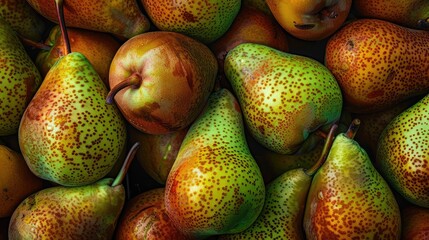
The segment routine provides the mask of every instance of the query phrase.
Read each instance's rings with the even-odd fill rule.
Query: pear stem
[[[348,138],[353,139],[355,136],[360,126],[361,122],[359,119],[353,119],[353,120],[348,129],[346,133],[345,134]]]
[[[310,168],[306,170],[305,169],[305,174],[307,174],[309,176],[313,176],[321,166],[322,166],[326,159],[330,151],[330,149],[334,140],[334,136],[338,126],[337,124],[333,124],[331,127],[327,136],[325,139],[325,143],[321,154],[319,158],[315,164]]]
[[[112,104],[113,102],[114,96],[121,90],[125,88],[130,86],[136,88],[140,86],[142,81],[141,77],[136,73],[134,73],[128,77],[123,81],[114,86],[109,92],[106,98],[106,103],[108,104]]]
[[[66,51],[65,50],[66,55],[70,53],[71,53],[71,48],[66,27],[64,13],[63,9],[64,7],[63,0],[55,0],[55,3],[58,17],[60,29],[61,29],[62,38],[64,39]]]
[[[327,137],[327,134],[321,130],[319,129],[317,130],[316,130],[315,134],[320,137],[324,139],[328,138]]]
[[[131,148],[127,155],[123,164],[117,176],[114,180],[111,186],[114,187],[119,185],[122,184],[123,181],[134,157],[137,152],[137,151],[140,146],[140,142],[136,142]]]
[[[36,42],[30,39],[26,38],[21,35],[18,34],[18,36],[20,40],[24,45],[36,48],[42,50],[47,50],[47,51],[51,50],[51,46],[45,44],[40,42]]]

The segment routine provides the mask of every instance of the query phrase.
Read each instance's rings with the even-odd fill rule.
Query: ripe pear
[[[311,183],[312,177],[325,160],[328,154],[338,125],[333,124],[327,137],[322,151],[314,165],[307,169],[301,168],[297,168],[289,170],[277,177],[266,186],[266,194],[265,203],[262,211],[256,220],[250,227],[243,231],[235,234],[223,235],[218,239],[241,239],[245,240],[252,239],[305,239],[302,223],[302,219],[304,214],[304,209],[308,191]]]
[[[162,31],[157,31],[141,34],[128,40],[119,48],[112,61],[109,74],[110,91],[107,100],[111,104],[114,100],[125,118],[132,126],[143,132],[151,134],[166,134],[186,128],[194,121],[206,103],[209,95],[214,87],[218,66],[214,55],[207,46],[196,40],[179,33]]]
[[[0,137],[17,133],[21,117],[25,109],[40,85],[42,81],[39,71],[21,43],[16,33],[9,24],[0,16],[0,103]]]
[[[215,235],[235,233],[242,231],[250,226],[256,219],[263,207],[265,196],[265,187],[261,172],[249,150],[245,139],[243,122],[239,104],[231,92],[226,89],[221,89],[212,93],[204,111],[191,126],[183,141],[177,157],[167,179],[165,190],[165,205],[167,213],[175,226],[188,236],[199,238],[204,238]]]
[[[429,91],[429,63],[427,59],[429,55],[429,31],[409,29],[390,22],[374,19],[358,19],[346,25],[332,36],[329,40],[326,47],[325,64],[335,76],[343,92],[345,109],[353,113],[374,112],[384,110],[410,98],[423,95]]]
[[[60,4],[64,6],[63,10],[66,24],[70,27],[74,27],[103,32],[108,32],[123,38],[127,39],[149,30],[150,24],[149,20],[143,12],[141,12],[136,0],[100,0],[96,1],[80,0],[28,0],[28,3],[42,16],[55,23],[59,23],[56,7],[56,1],[60,2]]]
[[[360,18],[373,18],[385,20],[391,22],[407,27],[417,29],[424,29],[429,30],[429,1],[425,0],[354,0],[353,2],[352,9],[355,15]]]
[[[75,187],[57,186],[46,188],[35,193],[26,198],[15,210],[10,220],[9,229],[9,239],[62,239],[66,240],[71,239],[112,239],[117,223],[125,202],[125,190],[122,182],[138,147],[140,143],[135,143],[132,147],[119,173],[115,179],[109,178],[105,178],[88,185]]]
[[[257,141],[270,150],[283,154],[293,154],[305,142],[310,134],[323,126],[328,125],[338,120],[341,114],[342,106],[342,94],[336,79],[324,65],[311,58],[283,52],[264,45],[252,43],[243,43],[230,50],[226,58],[224,67],[226,76],[230,82],[241,106],[246,124],[251,134]]]
[[[381,173],[393,188],[403,196],[408,201],[419,206],[429,208],[429,145],[427,141],[429,137],[429,95],[426,96],[394,118],[386,127],[383,131],[379,139],[376,160],[376,165]]]
[[[61,58],[52,66],[39,89],[24,112],[18,132],[20,149],[30,169],[39,177],[65,186],[74,186],[90,184],[103,178],[113,167],[126,143],[126,131],[125,122],[116,106],[104,103],[108,93],[107,89],[97,73],[84,55],[77,52],[72,52]]]
[[[36,42],[41,41],[47,29],[47,21],[34,10],[29,4],[26,0],[0,0],[0,16],[4,18],[10,25],[20,36],[31,40]]]
[[[400,239],[401,233],[401,219],[399,206],[388,184],[376,170],[364,149],[363,150],[357,142],[352,139],[354,135],[341,133],[336,136],[326,160],[314,176],[308,193],[303,222],[307,239],[340,239],[346,237],[350,239]]]
[[[107,33],[100,32],[78,28],[68,28],[67,31],[71,49],[71,51],[82,53],[90,62],[99,75],[107,87],[109,86],[108,79],[110,64],[116,52],[122,44],[119,41],[111,35]],[[47,46],[51,46],[49,50],[40,50],[36,57],[35,62],[43,77],[47,75],[46,74],[58,59],[66,54],[65,50],[65,42],[60,29],[59,25],[55,25],[51,29],[45,43]]]
[[[28,167],[22,155],[6,146],[0,144],[0,166],[2,166],[2,174],[0,174],[0,218],[6,217],[10,217],[15,209],[19,204],[23,200],[30,195],[38,191],[44,187],[44,181],[33,174]]]
[[[231,25],[239,11],[241,4],[241,0],[210,0],[212,1],[198,0],[191,1],[189,0],[176,1],[158,0],[139,0],[142,4],[148,16],[159,30],[178,32],[196,39],[206,44],[213,42],[225,33]]]
[[[134,240],[145,239],[168,240],[172,239],[177,240],[184,240],[189,239],[174,226],[166,213],[164,198],[165,188],[155,188],[141,193],[129,200],[124,207],[122,215],[117,226],[115,238],[117,240]]]

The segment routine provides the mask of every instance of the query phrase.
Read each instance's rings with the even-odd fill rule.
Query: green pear
[[[340,88],[330,71],[322,64],[313,59],[280,51],[264,45],[252,43],[243,43],[230,50],[226,57],[224,69],[226,76],[230,82],[241,106],[246,124],[251,134],[257,141],[270,150],[283,154],[290,154],[295,152],[303,143],[311,133],[324,126],[333,123],[340,118],[342,106],[342,97]]]
[[[239,105],[233,94],[226,89],[220,89],[210,95],[207,105],[203,112],[191,126],[183,141],[177,157],[168,176],[165,189],[165,205],[167,213],[175,226],[187,235],[197,238],[203,238],[215,235],[234,233],[242,231],[250,226],[256,219],[263,207],[265,196],[265,187],[261,172],[248,148],[244,133],[244,126]]]
[[[42,78],[35,65],[21,43],[15,32],[7,21],[0,17],[0,102],[0,137],[17,133],[21,117],[28,104],[42,82]]]
[[[316,163],[309,169],[298,168],[287,171],[275,179],[266,186],[266,194],[265,203],[262,211],[254,223],[250,227],[243,231],[235,234],[223,235],[218,239],[241,239],[245,240],[252,239],[305,239],[302,222],[307,194],[311,184],[312,177],[323,163],[328,155],[334,136],[337,125],[333,124],[325,142],[324,147]]]
[[[33,41],[41,41],[44,34],[47,28],[47,21],[41,16],[30,6],[26,0],[2,0],[0,3],[0,16],[4,18],[19,35],[25,38],[29,39]]]
[[[304,227],[307,239],[340,239],[346,237],[350,239],[400,239],[401,233],[401,219],[399,207],[393,194],[387,183],[376,170],[364,149],[353,139],[354,135],[340,133],[336,137],[325,162],[315,174],[310,187],[304,213]]]
[[[161,30],[166,31],[178,32],[196,39],[206,44],[213,42],[224,34],[229,28],[235,19],[241,7],[241,0],[212,0],[208,1],[202,0],[197,0],[191,1],[187,0],[181,1],[159,0],[137,0],[141,2],[148,16],[156,27]]]
[[[132,146],[119,173],[115,179],[109,178],[105,178],[88,185],[76,187],[57,186],[46,188],[35,193],[26,198],[15,210],[10,220],[8,233],[11,240],[26,239],[87,239],[91,240],[96,239],[112,239],[117,223],[125,202],[125,190],[122,182],[139,146],[138,142]]]
[[[427,95],[394,118],[386,127],[381,134],[379,139],[376,157],[376,165],[381,173],[393,188],[402,195],[405,199],[414,204],[424,207],[429,208],[429,146],[428,142],[429,134],[429,95]]]
[[[115,105],[106,104],[105,99],[108,93],[106,86],[85,56],[77,52],[72,52],[61,58],[54,64],[46,76],[42,84],[24,112],[18,132],[20,148],[29,167],[38,177],[63,185],[70,186],[85,185],[101,179],[110,171],[118,159],[126,141],[126,128],[124,119]]]

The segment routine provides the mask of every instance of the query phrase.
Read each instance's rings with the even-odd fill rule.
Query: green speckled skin
[[[401,233],[401,220],[399,207],[394,196],[387,183],[376,170],[372,164],[366,152],[360,147],[358,143],[341,133],[335,139],[325,162],[314,176],[309,190],[304,217],[304,226],[307,239],[400,239]]]
[[[232,94],[227,89],[221,89],[211,94],[206,107],[202,114],[191,126],[182,144],[175,162],[167,179],[165,201],[166,210],[173,223],[185,234],[200,238],[216,235],[240,232],[250,226],[256,219],[263,207],[265,196],[265,187],[261,172],[249,150],[244,135],[244,127],[241,112],[238,103]]]
[[[275,179],[267,185],[266,194],[266,201],[263,210],[253,225],[244,231],[233,235],[223,235],[218,239],[240,239],[244,240],[257,239],[305,239],[302,223],[306,198],[311,182],[311,176],[307,175],[302,168],[297,168],[286,172]]]
[[[9,228],[9,239],[13,240],[22,239],[30,239],[35,240],[42,239],[63,240],[80,239],[97,240],[112,239],[113,233],[118,219],[125,202],[125,191],[123,185],[119,185],[115,187],[111,187],[112,179],[107,178],[90,185],[79,187],[67,187],[59,186],[44,189],[26,198],[15,210],[11,218]]]
[[[225,60],[225,73],[233,88],[242,109],[245,121],[253,137],[264,146],[273,151],[283,154],[290,154],[296,151],[302,143],[306,140],[310,133],[322,126],[333,122],[339,119],[342,107],[342,97],[340,88],[330,71],[320,63],[310,58],[279,51],[263,45],[251,43],[243,43],[230,50]]]
[[[82,54],[75,52],[63,57],[51,68],[39,89],[27,108],[22,118],[18,134],[20,148],[29,167],[36,175],[44,179],[66,186],[77,186],[92,183],[104,177],[113,167],[125,145],[126,139],[125,123],[119,111],[115,105],[106,104],[107,89],[97,73]]]
[[[28,55],[16,34],[9,24],[5,20],[0,17],[0,137],[17,133],[21,117],[25,109],[33,96],[36,92],[42,81],[41,76],[36,67]]]
[[[240,10],[241,4],[241,0],[182,0],[178,1],[154,0],[140,0],[153,24],[160,30],[178,32],[196,39],[206,44],[214,41],[224,34],[229,28]]]
[[[380,172],[396,191],[397,191],[406,199],[412,203],[424,207],[429,208],[429,95],[426,96],[394,118],[386,127],[379,138],[376,161],[376,165]]]

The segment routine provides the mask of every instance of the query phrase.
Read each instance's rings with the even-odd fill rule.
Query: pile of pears
[[[0,239],[308,239],[427,239],[429,232],[429,2],[414,0],[403,1],[383,0],[294,1],[236,0],[187,1],[119,0],[112,1],[64,0],[4,0],[0,7],[0,167]]]

